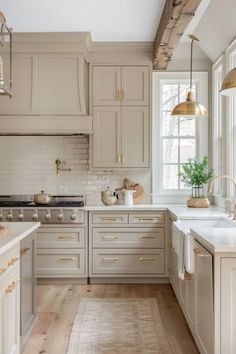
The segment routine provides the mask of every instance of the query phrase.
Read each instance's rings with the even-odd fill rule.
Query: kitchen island
[[[34,233],[34,232],[40,225],[40,223],[24,222],[18,222],[14,223],[4,223],[0,224],[7,229],[0,237],[0,330],[0,352],[4,354],[14,353],[15,354],[19,354],[21,345],[20,334],[20,324],[22,308],[20,296],[21,292],[20,282],[22,277],[21,268],[21,263],[20,258],[22,253],[20,249],[21,242],[22,242]],[[25,254],[33,250],[27,249],[23,249]],[[35,283],[31,283],[31,288],[35,287]],[[30,304],[30,298],[26,301]]]

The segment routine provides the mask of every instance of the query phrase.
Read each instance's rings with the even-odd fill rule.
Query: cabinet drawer
[[[48,249],[38,249],[37,254],[37,273],[39,277],[42,276],[58,275],[63,276],[74,275],[84,275],[85,271],[85,259],[84,250],[76,249],[77,250],[65,249],[61,250],[57,249],[56,250]]]
[[[94,248],[164,248],[164,228],[128,228],[93,228],[92,235],[93,238],[92,242]]]
[[[124,213],[96,213],[92,215],[92,220],[93,224],[107,224],[105,225],[114,224],[127,224],[128,222],[128,214]]]
[[[130,274],[128,275],[137,274],[143,275],[146,274],[164,274],[164,250],[155,250],[151,249],[143,250],[139,249],[135,250],[119,249],[121,250],[113,249],[93,249],[93,264],[92,268],[93,274],[117,274],[121,275]]]
[[[46,229],[42,229],[44,230],[37,233],[37,247],[40,248],[84,248],[85,242],[85,235],[84,228],[75,228],[77,229],[69,228],[50,228]]]
[[[8,274],[12,272],[14,270],[15,272],[15,269],[19,268],[20,253],[20,249],[19,244],[18,245],[13,247],[0,256],[0,280],[1,280],[8,276]]]
[[[130,213],[129,216],[129,224],[164,224],[165,222],[165,214],[163,213]]]

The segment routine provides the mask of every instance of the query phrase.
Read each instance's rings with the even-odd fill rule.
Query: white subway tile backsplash
[[[113,189],[121,186],[124,178],[126,177],[143,185],[145,189],[145,196],[142,202],[151,202],[151,172],[147,171],[129,171],[125,172],[89,171],[89,144],[88,136],[68,137],[50,136],[40,136],[36,137],[30,136],[0,136],[0,195],[15,194],[32,194],[37,193],[41,190],[56,194],[77,194],[82,193],[86,195],[88,204],[101,204],[100,192],[108,186]],[[71,168],[72,172],[61,172],[60,176],[56,176],[55,161],[57,157],[66,162],[64,168]]]

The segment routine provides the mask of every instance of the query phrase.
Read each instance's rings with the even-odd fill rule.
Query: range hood
[[[0,119],[0,136],[13,135],[33,135],[37,136],[44,135],[55,136],[53,135],[67,136],[71,136],[83,134],[93,134],[92,124],[93,120],[91,116],[82,116],[74,117],[62,116],[58,117],[32,116],[19,116],[15,117],[9,116],[5,117],[1,116]]]
[[[91,39],[90,33],[80,33],[30,33],[14,34],[14,42],[13,65],[14,76],[13,83],[13,95],[12,100],[5,97],[0,97],[0,135],[68,135],[89,134],[93,133],[92,127],[93,120],[89,113],[89,66],[87,53]]]

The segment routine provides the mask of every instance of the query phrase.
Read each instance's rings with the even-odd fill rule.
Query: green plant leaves
[[[181,181],[182,181],[187,185],[196,186],[200,186],[208,182],[214,175],[213,170],[209,170],[208,163],[208,157],[206,156],[205,155],[202,161],[200,161],[195,158],[193,159],[189,159],[188,162],[183,165],[183,171],[178,175],[181,177]]]

